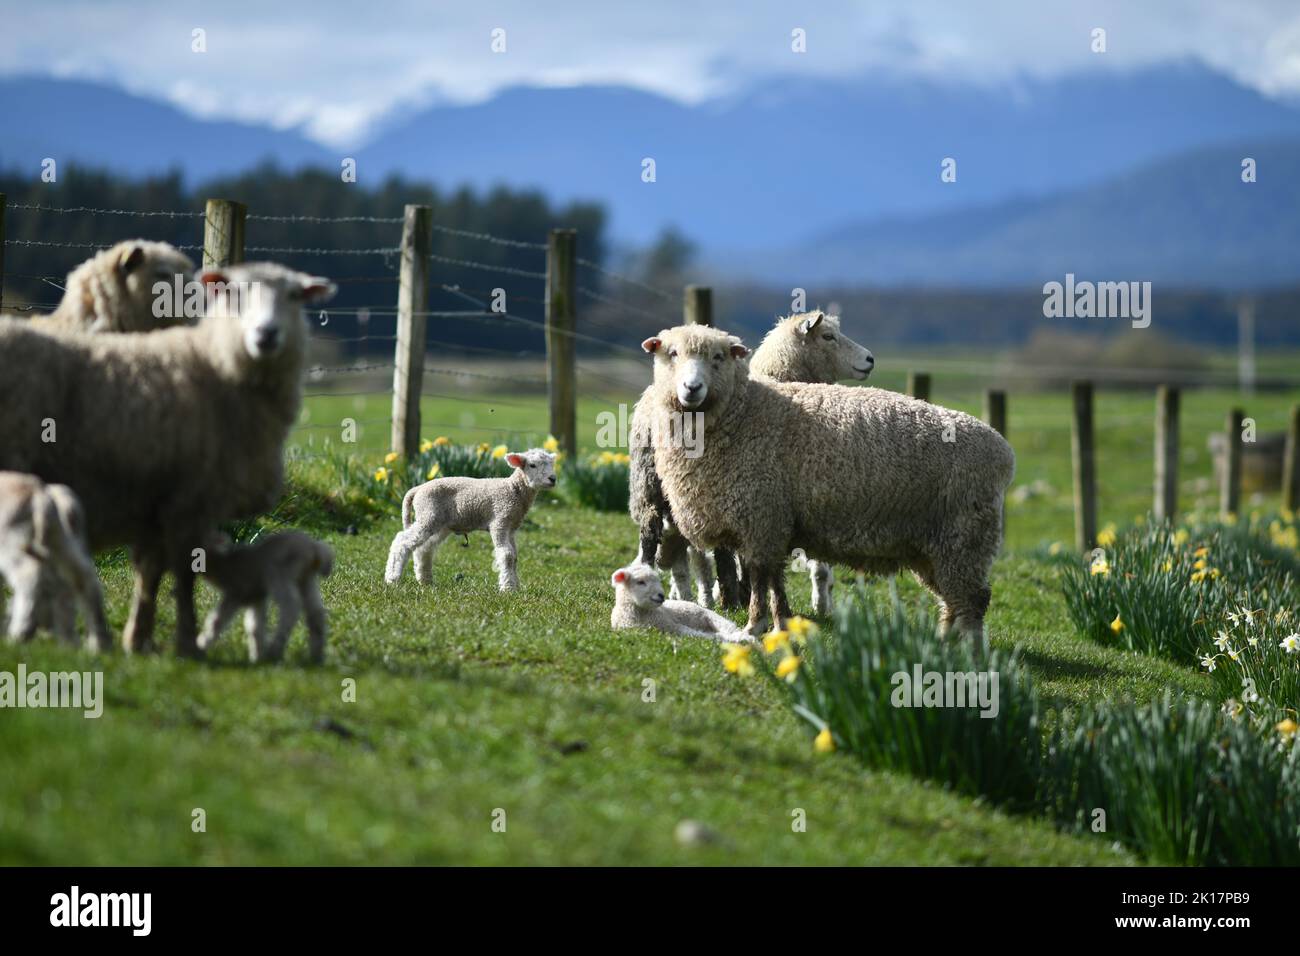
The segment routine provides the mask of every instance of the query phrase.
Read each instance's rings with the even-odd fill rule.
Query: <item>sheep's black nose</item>
[[[702,383],[698,383],[694,384],[688,384],[686,387],[686,391],[691,395],[695,394],[703,387]]]
[[[277,343],[279,335],[278,330],[272,329],[263,329],[258,331],[257,338],[258,347],[263,350],[273,349]]]
[[[550,476],[548,479],[548,485],[553,486],[556,484],[556,477]]]

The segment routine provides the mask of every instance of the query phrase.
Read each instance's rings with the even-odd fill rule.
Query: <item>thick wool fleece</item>
[[[794,315],[777,321],[748,359],[750,374],[785,382],[832,383],[847,379],[864,379],[874,365],[874,359],[868,350],[843,334],[839,318],[819,312]],[[800,331],[806,324],[808,331]]]
[[[969,415],[884,390],[816,384],[792,385],[749,376],[746,364],[730,355],[712,372],[705,401],[703,454],[693,459],[669,444],[655,448],[655,465],[677,527],[697,547],[731,547],[761,571],[765,585],[780,586],[784,558],[797,546],[811,558],[883,574],[909,567],[942,601],[944,626],[955,622],[962,630],[980,631],[989,599],[988,575],[1000,545],[1003,495],[1014,474],[1014,453],[998,432]],[[710,356],[737,340],[716,330],[684,325],[664,332],[655,357],[654,403],[665,410],[680,410],[669,349],[676,348],[679,357]],[[762,601],[757,589],[750,608],[751,628],[760,622]]]
[[[664,600],[661,604],[649,603],[640,606],[635,599],[629,583],[615,585],[615,602],[611,617],[611,626],[614,630],[639,627],[653,628],[677,635],[706,637],[718,640],[730,640],[740,637],[740,629],[730,620],[693,602],[677,600]],[[635,566],[626,570],[628,575],[653,576],[657,582],[657,574],[649,566]]]
[[[174,314],[161,317],[154,315],[155,283],[164,282],[171,288],[177,275],[186,281],[194,271],[194,262],[170,244],[143,240],[128,240],[103,250],[71,271],[67,277],[64,295],[54,313],[33,319],[37,326],[60,331],[81,330],[101,332],[144,332],[187,323],[179,309],[172,308]]]

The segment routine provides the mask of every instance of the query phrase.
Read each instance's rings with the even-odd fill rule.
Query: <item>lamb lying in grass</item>
[[[690,601],[665,599],[663,587],[657,571],[649,565],[635,564],[615,571],[610,579],[615,591],[615,604],[611,616],[611,627],[616,630],[637,627],[651,627],[673,634],[731,641],[750,639],[734,623],[721,615]]]
[[[81,602],[87,624],[89,648],[94,651],[108,651],[112,643],[105,617],[102,593],[86,540],[84,515],[79,501],[70,488],[59,484],[46,484],[31,475],[0,471],[0,574],[15,591],[8,635],[14,640],[28,640],[46,619],[55,635],[66,644],[77,644],[74,600]]]
[[[408,560],[414,555],[416,579],[423,584],[431,584],[433,559],[437,549],[448,536],[482,530],[490,531],[495,551],[494,564],[499,574],[499,589],[504,592],[518,589],[516,535],[539,490],[555,487],[555,456],[541,449],[532,449],[524,452],[507,454],[504,459],[516,470],[508,478],[483,478],[453,477],[434,479],[409,490],[403,500],[403,530],[393,538],[384,579],[390,584],[398,581]]]
[[[245,608],[245,629],[251,661],[280,661],[299,616],[305,613],[311,659],[316,663],[323,662],[326,636],[326,613],[319,590],[319,579],[331,575],[334,555],[329,546],[297,531],[275,533],[251,545],[234,547],[224,535],[210,535],[205,557],[207,578],[221,590],[221,600],[210,614],[198,639],[198,647],[205,652],[218,638],[238,611]],[[280,611],[275,634],[267,638],[267,600],[274,601]]]

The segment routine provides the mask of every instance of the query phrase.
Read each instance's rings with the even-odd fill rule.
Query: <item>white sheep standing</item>
[[[71,486],[83,502],[89,543],[94,550],[129,545],[135,574],[133,603],[122,641],[128,651],[150,647],[160,580],[169,569],[175,578],[177,654],[197,657],[192,551],[222,522],[259,515],[276,502],[283,482],[283,444],[299,415],[308,333],[303,307],[324,302],[336,291],[333,283],[270,263],[250,263],[205,272],[201,278],[211,293],[207,314],[198,324],[137,335],[45,334],[26,322],[0,321],[0,466]]]
[[[384,578],[390,584],[398,581],[408,560],[414,559],[416,580],[423,584],[432,584],[432,566],[436,551],[448,536],[482,530],[490,532],[494,548],[494,566],[498,572],[500,591],[510,591],[518,589],[516,533],[534,502],[538,492],[556,486],[555,455],[537,448],[522,452],[507,453],[504,460],[516,470],[507,478],[446,477],[434,479],[409,490],[404,497],[402,506],[403,528],[392,540]]]
[[[83,262],[68,274],[63,297],[53,313],[32,319],[36,326],[46,331],[143,332],[187,323],[182,302],[177,302],[173,290],[187,282],[196,267],[191,259],[168,243],[137,239],[118,243]],[[168,290],[159,294],[160,284]]]
[[[324,660],[327,620],[318,582],[332,573],[334,553],[329,546],[298,531],[286,531],[269,535],[250,545],[233,546],[225,535],[211,535],[206,549],[204,574],[221,590],[219,605],[211,611],[198,638],[198,647],[205,652],[218,638],[239,610],[245,610],[244,623],[250,661],[281,661],[289,638],[300,616],[305,615],[311,659],[317,664]],[[274,601],[279,611],[276,631],[267,639],[267,601]]]
[[[990,597],[989,574],[1001,542],[1003,497],[1014,475],[1015,457],[1009,445],[994,429],[969,415],[881,389],[833,385],[780,383],[749,374],[744,344],[735,337],[708,327],[679,326],[644,341],[643,348],[654,356],[654,403],[660,412],[700,412],[705,435],[694,457],[669,442],[655,446],[656,470],[676,526],[696,547],[733,547],[752,575],[748,628],[752,636],[765,630],[765,596],[778,622],[791,616],[783,583],[785,558],[798,546],[812,559],[847,565],[868,573],[892,573],[908,568],[940,600],[940,625],[980,639]]]
[[[745,640],[749,638],[733,622],[711,610],[690,601],[666,599],[658,572],[651,566],[638,563],[616,570],[610,578],[615,591],[615,602],[611,617],[611,626],[614,630],[639,627],[655,628],[670,634],[703,637],[721,641]]]
[[[105,618],[101,587],[86,543],[84,514],[75,493],[64,485],[44,483],[32,475],[0,471],[0,574],[15,592],[7,634],[14,641],[30,639],[41,622],[38,608],[44,605],[50,628],[61,641],[73,645],[77,644],[74,600],[81,604],[86,621],[89,648],[96,652],[111,650],[111,638]]]

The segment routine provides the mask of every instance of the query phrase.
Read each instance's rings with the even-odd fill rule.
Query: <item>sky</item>
[[[1295,0],[892,0],[776,2],[772,0],[585,0],[311,0],[0,0],[0,73],[53,75],[110,82],[135,93],[159,97],[193,114],[295,127],[330,147],[358,147],[385,119],[436,102],[474,103],[512,85],[626,84],[690,103],[743,90],[756,82],[792,74],[847,78],[867,72],[915,75],[952,83],[1009,84],[1090,69],[1131,69],[1193,57],[1272,97],[1300,100],[1300,3]],[[1106,29],[1106,54],[1091,51],[1094,28]],[[805,30],[806,53],[793,53],[791,32]],[[206,53],[192,50],[194,30],[204,30]],[[495,30],[504,30],[504,52],[492,51]]]

